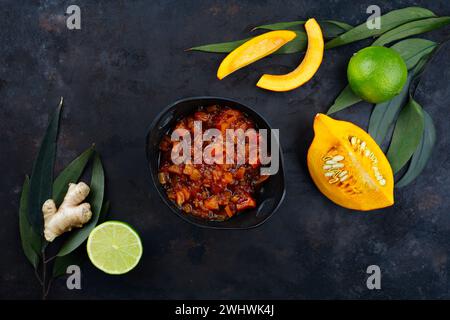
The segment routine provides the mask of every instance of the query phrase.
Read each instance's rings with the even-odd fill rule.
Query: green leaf
[[[391,30],[380,36],[372,45],[375,46],[383,46],[394,41],[401,39],[406,38],[410,36],[420,34],[440,28],[450,23],[450,17],[434,17],[432,18],[424,19],[416,21],[409,22]]]
[[[428,61],[431,56],[431,53],[427,53],[429,54],[423,56],[418,62],[414,68],[412,70],[413,75],[414,73],[415,78],[418,78],[420,73],[424,70],[424,68]]]
[[[76,183],[79,179],[85,168],[94,151],[94,146],[91,146],[79,156],[70,163],[58,176],[55,180],[53,184],[53,199],[58,207],[62,202],[64,197],[68,190],[69,183]]]
[[[380,17],[381,29],[367,29],[367,21],[361,24],[328,42],[325,46],[326,49],[329,49],[371,37],[378,36],[388,31],[408,22],[431,17],[435,17],[435,14],[431,11],[427,9],[418,7],[409,7],[391,11]]]
[[[286,29],[296,31],[297,37],[283,46],[273,54],[288,54],[302,52],[306,50],[307,44],[307,37],[303,27],[304,21],[294,21],[292,22],[283,22],[256,27],[254,30],[258,29],[273,30],[284,30]],[[209,44],[195,47],[188,49],[188,51],[198,51],[216,53],[229,53],[252,38],[245,39],[229,42]],[[352,26],[342,22],[330,20],[326,20],[320,23],[324,33],[325,38],[332,38],[352,28]]]
[[[22,246],[25,255],[29,261],[33,266],[36,270],[39,263],[40,255],[40,247],[41,239],[40,235],[36,234],[29,223],[27,215],[29,207],[28,208],[29,197],[30,181],[28,176],[26,176],[23,186],[20,200],[19,215],[19,228]]]
[[[109,211],[110,207],[110,203],[111,202],[107,201],[102,205],[102,208],[99,216],[98,223],[103,223],[105,221]]]
[[[81,228],[73,231],[63,245],[57,255],[58,256],[65,256],[77,248],[86,240],[90,233],[95,227],[97,224],[100,214],[104,196],[104,184],[105,180],[103,167],[98,153],[95,153],[93,164],[92,174],[90,186],[91,190],[88,199],[91,206],[92,214],[91,220]]]
[[[425,56],[429,54],[437,47],[437,43],[429,40],[417,38],[407,39],[394,44],[391,48],[398,52],[403,58],[408,69],[409,70],[416,66],[420,59]]]
[[[394,125],[396,119],[399,112],[404,105],[408,96],[409,88],[413,74],[409,72],[407,80],[400,94],[399,94],[390,100],[382,103],[376,104],[372,112],[369,123],[369,127],[368,131],[372,138],[381,146],[385,139],[388,133],[390,128]]]
[[[432,119],[429,114],[425,111],[423,111],[424,117],[424,132],[420,142],[416,150],[413,155],[409,166],[407,171],[399,181],[394,185],[397,187],[404,187],[410,183],[418,177],[425,167],[429,159],[435,144],[436,138],[436,130]]]
[[[406,82],[401,93],[390,100],[386,102],[378,104],[374,107],[369,124],[369,133],[380,146],[385,139],[390,129],[393,125],[400,110],[406,101],[412,80],[412,79],[418,75],[429,58],[430,52],[433,51],[436,46],[434,42],[422,39],[407,39],[391,47],[400,53],[404,59],[410,71]]]
[[[327,39],[331,39],[336,37],[352,29],[354,27],[350,25],[343,22],[336,21],[332,20],[326,20],[324,21],[320,21],[319,23],[323,31],[324,37]]]
[[[391,165],[394,174],[398,172],[408,161],[416,149],[422,137],[424,126],[424,117],[422,108],[411,96],[408,103],[401,111],[395,126],[393,136],[387,153],[387,157]]]
[[[301,21],[281,22],[270,24],[263,25],[255,27],[252,31],[255,30],[261,29],[274,31],[275,30],[286,30],[284,29],[291,30],[302,30],[303,26],[306,21],[302,20]]]
[[[342,30],[344,31],[348,31],[354,28],[355,27],[351,25],[344,22],[333,20],[323,20],[325,21],[321,21],[321,23],[325,23],[324,22],[328,24],[337,26],[338,27]]]
[[[210,44],[194,47],[186,50],[189,51],[199,51],[203,52],[220,53],[228,53],[232,51],[244,43],[251,39],[252,38],[248,38],[244,39],[235,41],[219,43]]]
[[[62,97],[59,105],[53,115],[50,122],[44,137],[37,157],[34,164],[30,184],[29,210],[28,219],[34,231],[39,234],[42,234],[43,228],[43,217],[41,209],[44,202],[52,197],[53,173],[56,151],[56,145],[58,133],[60,117],[63,101]]]
[[[67,267],[71,265],[76,265],[80,266],[85,256],[84,252],[81,247],[64,256],[57,256],[55,259],[52,272],[52,276],[55,278],[65,275],[67,271]]]
[[[353,28],[352,26],[347,24],[343,22],[331,20],[325,20],[323,21],[319,21],[319,24],[321,27],[325,38],[333,38]],[[264,25],[254,28],[253,30],[261,29],[270,30],[297,30],[304,31],[304,25],[305,21],[294,21],[290,22],[282,22],[271,24]]]
[[[342,110],[351,106],[361,101],[362,101],[362,99],[354,94],[349,85],[348,84],[336,99],[334,103],[330,108],[327,113],[329,115]]]

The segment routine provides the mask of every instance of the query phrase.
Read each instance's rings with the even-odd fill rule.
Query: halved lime
[[[136,231],[131,228],[128,224],[117,221],[108,221],[97,226],[90,234],[87,243],[87,249],[88,255],[92,263],[99,269],[109,274],[123,274],[128,272],[134,268],[138,263],[142,255],[143,247],[139,236]]]

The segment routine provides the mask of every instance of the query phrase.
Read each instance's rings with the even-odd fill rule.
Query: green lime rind
[[[347,73],[349,84],[353,92],[364,100],[373,103],[380,103],[391,99],[402,91],[402,89],[407,79],[407,68],[405,63],[399,53],[392,49],[383,47],[373,47],[375,46],[362,49],[351,58],[348,66]]]
[[[108,274],[115,275],[125,274],[135,268],[139,262],[143,252],[143,248],[141,240],[138,233],[128,224],[120,221],[108,221],[97,226],[90,234],[87,243],[87,251],[89,258],[95,267]]]

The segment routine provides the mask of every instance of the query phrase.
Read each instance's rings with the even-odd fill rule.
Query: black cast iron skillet
[[[159,144],[163,136],[170,131],[178,120],[191,114],[201,106],[218,105],[223,107],[227,106],[242,111],[254,121],[258,129],[270,129],[268,122],[260,115],[255,111],[246,105],[230,99],[217,97],[193,97],[177,101],[166,108],[155,118],[150,127],[146,140],[146,151],[147,159],[153,183],[163,201],[174,213],[184,220],[197,226],[216,229],[247,229],[259,226],[267,220],[278,208],[283,200],[285,193],[285,182],[282,150],[280,145],[279,156],[279,168],[278,172],[265,181],[260,190],[254,195],[258,206],[254,209],[246,210],[231,218],[225,221],[209,221],[197,218],[185,213],[180,209],[168,198],[164,189],[158,179],[159,158],[160,158]]]

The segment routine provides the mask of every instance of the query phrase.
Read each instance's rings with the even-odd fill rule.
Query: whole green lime
[[[401,92],[407,78],[407,67],[401,56],[394,50],[389,48],[374,46],[365,48],[357,52],[350,60],[347,70],[347,75],[350,86],[353,92],[364,100],[373,103],[379,103],[389,100]]]

